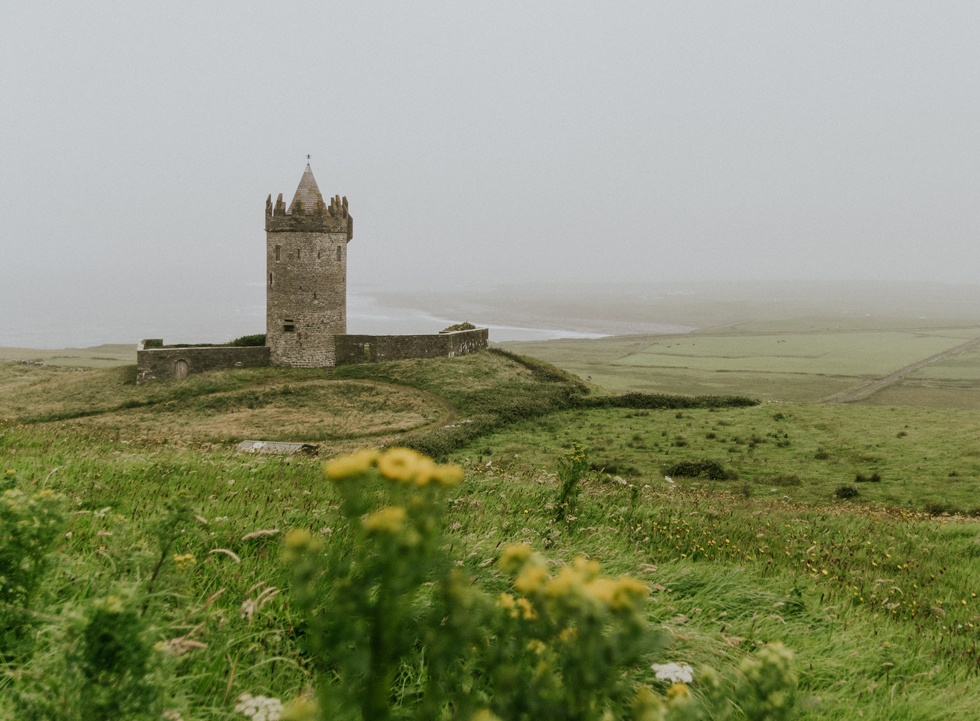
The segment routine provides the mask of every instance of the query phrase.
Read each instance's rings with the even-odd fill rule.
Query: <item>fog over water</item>
[[[467,293],[534,283],[634,284],[801,281],[907,281],[968,285],[980,283],[980,52],[980,3],[828,0],[654,3],[539,2],[301,3],[208,2],[152,4],[96,0],[84,3],[7,3],[0,30],[0,345],[53,346],[123,342],[147,335],[209,340],[262,330],[261,284],[265,268],[263,213],[266,196],[291,198],[309,156],[322,194],[347,196],[356,227],[347,262],[350,287],[445,292],[446,301],[382,312],[351,297],[351,332],[429,330],[455,317]],[[570,323],[524,305],[516,315],[488,314],[498,340],[534,327],[549,332],[596,333],[692,324],[652,313],[610,327]]]
[[[168,342],[225,342],[241,335],[265,332],[265,290],[262,282],[237,289],[239,293],[207,298],[201,303],[196,294],[193,300],[169,297],[164,292],[159,299],[140,299],[138,295],[119,304],[80,301],[65,305],[58,299],[49,299],[45,305],[33,308],[30,314],[11,312],[0,314],[0,347],[55,348],[71,347],[79,348],[105,344],[134,344],[141,338],[163,338]],[[379,303],[369,286],[348,291],[348,333],[373,335],[435,333],[463,319],[443,318],[421,309]],[[489,327],[491,341],[498,342],[512,340],[544,340],[562,338],[599,338],[608,333],[580,331],[560,319],[543,328],[480,322],[481,327]],[[18,307],[17,299],[8,297],[5,306],[9,311]],[[682,329],[664,326],[663,332],[675,332]]]

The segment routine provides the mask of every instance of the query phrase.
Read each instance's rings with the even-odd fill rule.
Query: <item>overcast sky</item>
[[[322,193],[346,195],[357,223],[349,255],[349,281],[422,287],[544,280],[907,279],[976,283],[980,258],[980,2],[568,2],[190,2],[144,3],[91,1],[6,3],[0,27],[0,292],[8,309],[29,317],[35,299],[76,302],[83,288],[101,303],[125,304],[139,290],[204,300],[217,289],[234,290],[264,280],[264,200],[269,193],[291,198],[309,155]]]

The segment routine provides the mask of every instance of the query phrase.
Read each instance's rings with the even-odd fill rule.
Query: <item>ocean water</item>
[[[141,338],[162,338],[167,342],[223,342],[242,335],[265,332],[265,305],[264,284],[256,283],[232,288],[156,288],[151,292],[141,292],[137,284],[124,293],[119,288],[65,287],[49,292],[5,292],[0,286],[0,347],[18,347],[48,349],[90,347],[105,344],[134,344]],[[369,289],[351,288],[348,294],[348,333],[374,335],[435,333],[460,320],[440,317],[418,309],[386,306],[379,303]],[[490,340],[497,342],[511,340],[541,340],[563,338],[598,338],[604,335],[558,326],[543,328],[490,324]],[[480,318],[470,318],[471,322],[480,326]]]

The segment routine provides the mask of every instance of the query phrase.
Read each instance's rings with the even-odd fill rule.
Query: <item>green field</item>
[[[82,349],[71,349],[48,350],[25,348],[0,348],[0,361],[25,361],[47,365],[86,368],[101,368],[132,364],[136,362],[136,345],[113,345],[109,344]]]
[[[12,706],[19,693],[74,700],[72,634],[110,604],[129,603],[147,644],[156,644],[152,678],[164,691],[153,712],[172,711],[184,719],[241,719],[234,701],[242,692],[289,700],[324,682],[316,673],[287,570],[278,560],[284,530],[303,527],[329,544],[345,534],[337,490],[323,479],[317,459],[236,454],[233,443],[253,431],[318,442],[321,458],[365,445],[406,441],[438,447],[466,468],[466,478],[447,500],[445,544],[468,583],[496,594],[504,584],[495,562],[506,544],[524,540],[552,558],[556,572],[580,553],[601,561],[604,574],[632,573],[652,590],[643,616],[672,640],[654,660],[714,666],[725,680],[736,679],[740,663],[777,639],[795,650],[801,718],[972,719],[979,704],[977,640],[980,633],[980,527],[970,514],[980,513],[980,410],[771,403],[742,408],[589,408],[586,400],[604,394],[541,363],[488,352],[451,359],[354,366],[335,382],[301,369],[241,369],[135,386],[131,367],[83,372],[0,363],[0,472],[28,494],[64,505],[64,518],[39,591],[29,598],[28,634],[6,649],[0,679],[0,718],[29,718]],[[556,523],[559,457],[586,446],[589,466],[579,498],[565,520]],[[404,663],[390,692],[397,718],[409,717],[430,671],[415,655]],[[195,515],[161,556],[156,538],[175,498],[187,498]],[[714,461],[734,478],[689,477],[670,469],[683,462]],[[935,332],[909,339],[876,330],[898,349],[935,348]],[[626,682],[664,691],[647,664],[625,669]],[[326,434],[317,419],[353,418],[347,426]],[[632,339],[610,339],[597,347],[630,351]],[[803,363],[808,344],[802,336],[793,347]],[[675,352],[677,336],[652,340]],[[857,492],[846,501],[834,497],[844,485]],[[403,429],[385,425],[415,413]],[[853,363],[843,350],[832,362]],[[447,706],[436,717],[454,718]]]
[[[611,390],[698,394],[721,393],[742,394],[776,401],[813,402],[850,390],[980,336],[980,325],[964,321],[881,318],[809,317],[772,321],[743,323],[680,335],[618,336],[594,340],[569,339],[552,341],[503,343],[501,347],[543,359]],[[866,403],[980,408],[974,393],[956,393],[975,386],[980,374],[980,355],[972,350],[921,369],[893,389],[887,389],[860,401]]]

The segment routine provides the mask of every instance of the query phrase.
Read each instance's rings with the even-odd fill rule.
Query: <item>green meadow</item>
[[[604,339],[583,345],[578,363],[573,341],[540,344],[558,365],[491,351],[450,359],[373,364],[339,369],[332,380],[316,370],[263,368],[224,371],[136,386],[132,367],[78,371],[0,363],[0,470],[11,502],[44,504],[57,532],[46,547],[0,545],[0,563],[24,573],[24,591],[5,604],[0,710],[1,718],[82,718],[91,686],[128,693],[145,705],[121,718],[245,719],[236,709],[242,693],[283,700],[308,697],[325,682],[289,565],[281,560],[284,535],[299,528],[328,548],[350,538],[341,492],[322,473],[323,460],[364,447],[411,445],[463,466],[465,479],[445,494],[441,547],[468,586],[495,595],[509,587],[499,562],[506,546],[524,541],[549,559],[553,575],[582,556],[598,561],[605,576],[634,576],[650,591],[641,613],[664,646],[615,676],[632,689],[647,685],[660,697],[668,691],[649,664],[678,662],[696,669],[690,691],[697,700],[709,694],[701,669],[713,667],[725,689],[736,689],[742,665],[779,640],[795,652],[796,714],[804,719],[972,719],[980,702],[980,597],[980,409],[875,403],[819,405],[797,402],[820,398],[972,338],[973,327],[829,328],[810,320],[729,328],[730,334]],[[147,650],[145,677],[88,671],[77,655],[105,618],[131,619],[108,636]],[[420,645],[401,660],[388,692],[392,718],[417,718],[433,672]],[[884,391],[918,393],[969,381],[977,357],[969,352],[936,364]],[[319,457],[241,454],[234,445],[249,437],[314,442]],[[719,399],[616,399],[615,391],[756,395],[757,405],[731,406]],[[578,496],[562,501],[563,460],[585,452]],[[6,538],[37,537],[46,526],[12,525],[20,511],[7,503],[0,516]],[[750,378],[772,375],[771,395],[751,392]],[[411,612],[421,619],[434,598],[422,592]],[[448,702],[428,717],[462,718]],[[614,706],[610,718],[635,718],[627,707]],[[867,356],[842,340],[854,337]]]
[[[817,316],[804,318],[739,323],[696,331],[688,334],[617,336],[599,339],[569,339],[535,342],[509,342],[500,345],[514,352],[535,356],[609,389],[693,394],[734,393],[775,401],[814,402],[848,391],[980,336],[980,323],[955,319],[906,319],[873,317]],[[879,396],[862,399],[862,403],[976,408],[980,405],[971,392],[959,393],[980,375],[980,355],[970,350],[922,368]]]
[[[136,345],[108,344],[82,349],[69,348],[56,350],[6,347],[0,349],[0,361],[24,361],[56,366],[87,368],[102,368],[133,364],[136,360]]]

